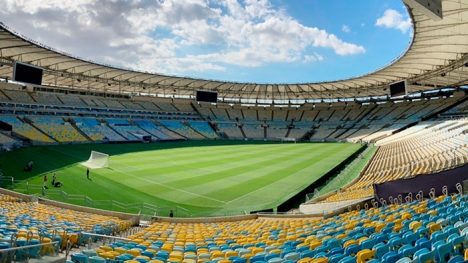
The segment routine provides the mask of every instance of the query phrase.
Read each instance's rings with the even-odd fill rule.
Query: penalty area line
[[[139,177],[123,171],[118,169],[112,168],[112,172],[113,171],[129,176],[138,180],[142,180],[143,181],[161,186],[169,189],[174,191],[181,192],[191,195],[206,199],[220,203],[225,204],[228,202],[223,201],[213,198],[199,194],[188,191],[178,188],[177,188],[161,183],[148,179]]]

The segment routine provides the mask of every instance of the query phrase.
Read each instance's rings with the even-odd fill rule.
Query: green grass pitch
[[[48,173],[49,183],[52,177],[52,172],[56,172],[58,179],[64,185],[59,189],[69,194],[85,195],[94,200],[95,207],[122,211],[123,208],[100,200],[113,200],[126,204],[135,204],[133,213],[140,211],[137,204],[143,202],[160,207],[159,214],[166,215],[171,208],[186,216],[226,215],[272,208],[277,206],[302,190],[358,150],[361,146],[357,144],[341,143],[289,143],[214,141],[188,141],[145,144],[91,144],[29,147],[0,155],[0,164],[5,176],[13,176],[18,180],[25,180],[14,187],[17,191],[40,194],[41,189],[32,187],[42,185],[43,175]],[[110,154],[109,168],[91,170],[91,180],[86,179],[86,168],[78,163],[88,159],[91,150]],[[87,205],[83,198],[68,198],[50,191],[45,194],[50,198],[82,205]],[[30,160],[34,160],[34,169],[32,173],[23,172],[22,168]]]

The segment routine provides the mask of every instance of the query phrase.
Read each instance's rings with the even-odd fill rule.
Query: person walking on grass
[[[90,173],[89,168],[87,168],[86,175],[88,180],[90,180]]]
[[[48,179],[47,175],[48,174],[44,175],[43,180],[43,187],[47,188],[45,187],[47,187],[47,183]]]

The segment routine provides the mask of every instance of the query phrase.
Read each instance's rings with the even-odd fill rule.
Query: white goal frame
[[[282,139],[281,137],[281,142],[284,143],[290,142],[294,143],[298,143],[297,142],[296,138],[291,138],[283,137]]]
[[[95,151],[91,151],[91,153],[89,159],[85,162],[83,162],[80,164],[90,169],[108,168],[109,159],[109,155],[107,154]]]

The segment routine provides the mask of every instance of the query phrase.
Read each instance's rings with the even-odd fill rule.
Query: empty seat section
[[[110,127],[115,131],[126,139],[132,141],[141,140],[142,136],[149,135],[150,137],[150,134],[149,134],[140,128],[136,125],[132,124],[127,120],[126,119],[122,119],[108,118],[109,119],[105,119],[105,120]]]
[[[46,143],[53,143],[54,141],[49,137],[45,135],[29,124],[22,121],[15,116],[8,116],[2,115],[1,117],[0,115],[0,120],[12,126],[12,128],[13,132],[18,134],[22,136],[35,142]]]
[[[73,118],[78,128],[94,141],[126,141],[126,139],[117,133],[112,129],[104,123],[99,122],[96,118]]]
[[[165,121],[160,121],[161,124],[167,128],[187,138],[192,139],[201,139],[206,138],[188,126],[184,124],[180,121],[164,120]]]
[[[192,128],[203,135],[207,138],[214,139],[218,137],[216,133],[208,123],[203,121],[189,121],[188,123],[190,126]]]

